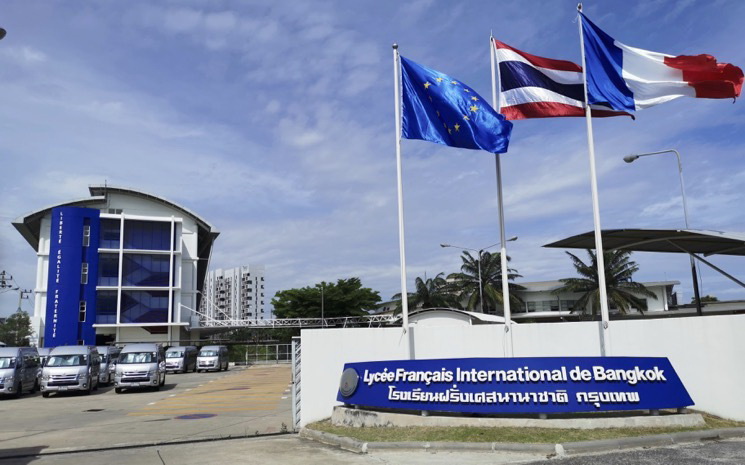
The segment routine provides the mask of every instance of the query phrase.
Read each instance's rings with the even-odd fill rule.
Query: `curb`
[[[532,453],[561,456],[614,451],[623,449],[661,447],[694,442],[745,437],[745,427],[681,432],[655,435],[552,444],[544,443],[511,443],[489,442],[478,443],[466,442],[364,442],[351,438],[302,427],[299,433],[299,437],[338,447],[345,450],[363,455],[369,451],[402,450],[424,450],[494,452],[503,451]]]
[[[0,451],[0,461],[10,459],[54,455],[59,455],[79,453],[108,451],[135,448],[142,448],[188,444],[245,439],[263,439],[282,436],[292,435],[292,432],[279,432],[275,433],[268,433],[256,435],[246,435],[222,437],[205,437],[189,439],[179,439],[160,441],[133,443],[124,443],[114,444],[103,447],[78,447],[56,448],[44,449],[31,451],[38,448],[32,446],[16,449],[16,453],[3,453],[6,451]],[[26,450],[29,452],[20,452]]]

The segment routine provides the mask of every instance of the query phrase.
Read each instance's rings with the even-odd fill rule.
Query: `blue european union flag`
[[[429,69],[400,56],[402,65],[403,106],[402,111],[402,137],[410,139],[418,139],[430,141],[453,147],[484,150],[493,153],[506,153],[513,124],[497,112],[475,91],[463,83],[435,70]]]

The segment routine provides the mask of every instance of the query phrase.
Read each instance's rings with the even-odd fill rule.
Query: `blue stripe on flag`
[[[583,88],[582,84],[564,84],[558,83],[530,65],[519,61],[501,61],[499,64],[500,70],[501,90],[504,91],[525,87],[536,87],[543,88],[579,101],[584,101]]]
[[[598,104],[606,106],[619,111],[635,111],[635,103],[633,93],[628,87],[622,75],[623,63],[623,54],[621,49],[615,45],[615,40],[592,23],[584,14],[580,13],[582,23],[584,39],[585,59],[587,70],[588,100],[591,105]]]

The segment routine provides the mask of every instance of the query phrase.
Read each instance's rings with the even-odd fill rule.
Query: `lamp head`
[[[5,37],[7,32],[4,28],[0,28],[0,40],[1,40]]]
[[[442,243],[441,242],[440,247],[444,248],[449,247],[450,247],[450,244]]]
[[[623,160],[627,163],[631,163],[640,157],[638,156],[640,155],[628,155],[623,158]]]

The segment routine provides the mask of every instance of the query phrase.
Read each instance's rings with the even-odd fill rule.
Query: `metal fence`
[[[301,352],[300,337],[292,337],[292,413],[293,429],[296,433],[300,430],[301,412]]]
[[[254,364],[268,364],[291,363],[292,359],[292,349],[291,344],[268,344],[266,345],[257,345],[233,346],[231,349],[231,361],[236,363],[249,365]]]

